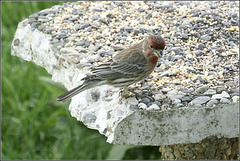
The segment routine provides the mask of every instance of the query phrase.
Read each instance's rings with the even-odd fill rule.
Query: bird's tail
[[[83,81],[85,82],[81,85],[69,91],[58,97],[57,96],[57,100],[63,103],[67,101],[69,99],[83,91],[94,87],[98,86],[100,82],[98,81],[100,80],[95,80],[93,81]]]

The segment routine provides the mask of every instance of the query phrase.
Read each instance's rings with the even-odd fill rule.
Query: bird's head
[[[151,35],[147,37],[145,42],[144,45],[145,51],[150,50],[152,54],[158,57],[158,58],[162,57],[163,51],[165,47],[165,42],[163,38],[159,35]]]

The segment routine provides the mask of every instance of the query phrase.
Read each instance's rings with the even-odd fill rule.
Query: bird
[[[154,69],[158,61],[158,58],[161,58],[165,47],[165,42],[163,38],[159,35],[148,35],[139,43],[121,51],[114,55],[111,59],[106,62],[94,67],[90,70],[92,74],[85,76],[87,77],[82,78],[83,83],[69,91],[58,97],[57,100],[63,103],[74,96],[85,90],[106,84],[121,88],[126,88],[130,85],[134,83],[138,82],[143,79],[150,75]]]

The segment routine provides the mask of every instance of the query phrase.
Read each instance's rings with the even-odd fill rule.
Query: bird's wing
[[[148,64],[147,58],[144,55],[141,50],[141,46],[140,48],[137,46],[132,46],[131,48],[124,50],[115,55],[111,60],[98,66],[93,69],[92,68],[92,72],[101,78],[106,79],[112,79],[121,77],[125,77],[132,76],[136,75],[136,77],[140,74],[145,73],[146,69],[146,67]]]

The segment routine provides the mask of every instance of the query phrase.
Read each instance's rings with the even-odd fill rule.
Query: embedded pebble
[[[181,92],[182,91],[173,90],[171,91],[169,91],[166,95],[169,97],[167,98],[174,99],[178,99],[183,97],[184,95],[185,97],[185,93]]]
[[[138,105],[138,101],[135,97],[131,97],[127,99],[128,104],[135,106]]]
[[[190,102],[192,99],[188,96],[180,98],[182,102]]]
[[[207,91],[209,87],[206,85],[204,85],[200,87],[195,90],[195,93],[198,94],[202,94]]]
[[[208,89],[207,91],[202,94],[207,95],[212,95],[216,94],[216,90],[212,89]]]
[[[199,97],[198,97],[192,100],[191,102],[195,105],[199,105],[200,104],[201,105],[207,102],[211,99],[209,96],[201,96]]]
[[[239,102],[239,96],[233,96],[232,99],[234,103]]]
[[[147,105],[146,104],[141,102],[141,103],[138,104],[138,107],[141,109],[147,109]]]
[[[223,97],[223,98],[220,99],[220,103],[226,104],[231,103],[229,99],[228,101],[228,99]]]
[[[213,99],[209,101],[206,105],[208,107],[212,107],[218,103],[219,103],[219,101],[215,99]]]
[[[224,91],[220,94],[216,94],[212,96],[212,99],[219,99],[224,98],[228,98],[231,96],[226,92]]]
[[[96,120],[97,119],[95,115],[91,113],[86,113],[88,114],[84,114],[83,117],[83,121],[86,123],[94,123]]]

